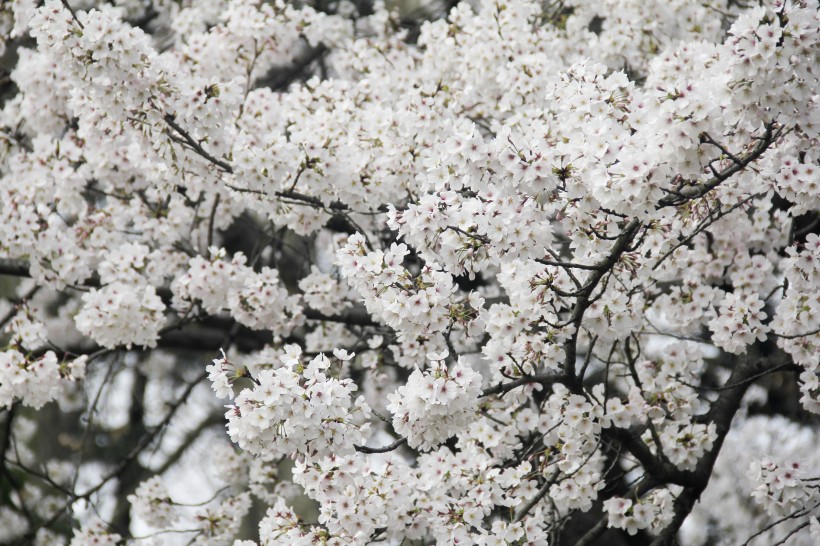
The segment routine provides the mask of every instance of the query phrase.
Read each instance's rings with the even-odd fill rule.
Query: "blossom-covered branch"
[[[820,18],[817,0],[586,2],[448,2],[411,13],[367,2],[14,0],[0,7],[0,47],[9,79],[0,101],[0,542],[79,546],[95,544],[183,544],[229,546],[411,544],[667,544],[814,543],[820,540],[820,463],[816,417],[820,412]]]

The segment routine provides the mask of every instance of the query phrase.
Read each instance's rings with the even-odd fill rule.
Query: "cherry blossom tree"
[[[420,8],[411,14],[376,3],[233,0],[9,0],[0,9],[5,75],[0,82],[0,326],[0,543],[50,545],[366,545],[817,544],[820,539],[820,38],[818,0],[562,0],[485,0]]]

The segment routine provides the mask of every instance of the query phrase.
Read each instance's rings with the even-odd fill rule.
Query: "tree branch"
[[[382,447],[373,448],[365,446],[358,445],[354,445],[354,449],[359,452],[367,454],[371,454],[384,453],[392,451],[403,445],[407,442],[407,438],[402,437],[394,442],[386,446]]]
[[[196,141],[192,138],[190,134],[175,121],[175,116],[171,114],[165,114],[163,117],[164,121],[179,135],[179,139],[175,138],[176,141],[189,147],[193,151],[213,164],[219,167],[226,173],[234,173],[232,166],[226,162],[215,157],[208,152]],[[169,136],[175,137],[169,133]]]
[[[735,159],[732,165],[722,171],[714,173],[714,177],[704,182],[683,187],[661,199],[658,204],[659,208],[678,206],[689,201],[703,196],[737,173],[741,171],[756,160],[783,134],[784,126],[778,126],[775,131],[776,122],[772,121],[766,124],[764,134],[750,152]]]

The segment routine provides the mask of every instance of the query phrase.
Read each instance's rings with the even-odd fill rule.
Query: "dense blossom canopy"
[[[481,0],[407,14],[379,4],[245,0],[10,0],[0,6],[0,44],[8,70],[0,93],[0,323],[4,331],[0,356],[0,543],[75,546],[189,544],[238,546],[408,544],[472,545],[647,544],[817,544],[820,540],[820,27],[818,0]]]

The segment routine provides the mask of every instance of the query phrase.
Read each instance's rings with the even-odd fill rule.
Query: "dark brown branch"
[[[554,261],[542,259],[536,259],[535,261],[543,265],[560,267],[563,268],[575,269],[590,270],[599,270],[601,266],[595,265],[580,264],[576,263],[559,261]]]
[[[73,19],[79,27],[80,29],[84,29],[84,26],[80,21],[77,16],[75,12],[67,0],[61,0],[62,5],[68,10],[71,15]]]
[[[760,157],[783,133],[784,127],[780,126],[775,130],[776,123],[773,121],[766,124],[764,134],[750,152],[738,158],[730,167],[718,172],[714,172],[714,177],[702,183],[686,186],[678,189],[660,200],[658,204],[659,208],[682,205],[688,201],[702,197],[735,174],[741,171]]]
[[[789,334],[791,335],[773,333],[771,334],[777,337],[784,339],[794,339],[802,337],[811,336],[820,333],[820,328],[798,334]]]
[[[708,216],[701,221],[689,235],[680,240],[671,248],[665,252],[662,256],[658,258],[652,269],[653,271],[660,267],[665,260],[675,252],[678,248],[687,244],[693,240],[698,235],[722,218],[737,209],[745,205],[753,199],[764,194],[753,194],[726,210],[710,210]],[[720,209],[720,204],[717,208]]]
[[[258,86],[267,87],[275,91],[283,91],[298,78],[303,75],[309,66],[314,62],[322,58],[329,50],[324,45],[320,45],[310,49],[299,58],[295,60],[293,64],[285,68],[277,68],[271,71],[269,74],[257,81]]]
[[[327,209],[331,212],[345,211],[349,211],[350,209],[348,205],[339,201],[333,201],[326,205],[321,199],[290,190],[288,191],[277,191],[273,193],[278,197],[285,198],[303,202],[316,208]]]
[[[710,451],[701,458],[694,471],[684,473],[688,479],[676,482],[685,487],[674,503],[674,515],[672,520],[651,545],[654,546],[668,546],[674,543],[678,530],[707,486],[713,471],[713,467],[730,428],[733,419],[740,406],[741,401],[751,383],[748,379],[757,376],[771,366],[774,360],[775,367],[791,362],[789,356],[779,350],[774,356],[761,353],[761,342],[750,347],[745,355],[737,359],[727,384],[737,384],[737,388],[721,391],[719,397],[712,405],[706,417],[706,421],[714,424],[716,429],[716,439]]]
[[[215,416],[211,416],[199,423],[199,425],[187,433],[177,449],[172,452],[162,464],[157,469],[150,469],[154,475],[161,476],[182,457],[182,456],[200,436],[202,432],[211,427],[217,426],[223,424],[224,418],[220,415]]]
[[[0,258],[0,275],[19,277],[23,277],[27,278],[30,277],[29,270],[29,264],[22,260],[15,260],[7,258]]]
[[[207,240],[207,248],[211,247],[213,243],[214,230],[214,226],[216,214],[220,201],[220,196],[221,195],[217,194],[214,201],[209,217],[208,231]]]
[[[606,515],[603,515],[594,526],[589,529],[573,546],[589,546],[596,543],[597,539],[607,530],[608,519]]]
[[[640,437],[644,430],[643,426],[634,430],[612,427],[603,430],[601,434],[606,438],[616,441],[639,462],[646,472],[655,482],[686,483],[690,475],[678,469],[674,465],[659,458]]]
[[[742,161],[738,158],[724,146],[720,143],[714,140],[708,133],[705,132],[700,134],[700,141],[703,143],[707,143],[711,144],[716,147],[722,152],[724,156],[730,158],[736,165],[742,165]]]
[[[608,256],[600,262],[587,281],[586,285],[578,292],[577,298],[572,310],[569,322],[576,328],[565,344],[564,374],[567,381],[573,384],[572,389],[576,392],[581,391],[581,386],[578,382],[575,373],[575,363],[577,356],[577,339],[583,319],[584,313],[591,303],[590,299],[592,293],[606,274],[610,272],[612,268],[618,261],[640,229],[641,224],[637,219],[633,219],[627,225],[616,240]]]
[[[12,480],[11,476],[8,472],[6,458],[6,452],[11,444],[13,427],[13,423],[17,408],[17,404],[12,404],[6,413],[6,418],[3,429],[2,440],[0,440],[0,477],[6,478],[10,483]],[[5,487],[0,489],[5,497],[6,492]]]
[[[378,327],[382,325],[378,322],[373,320],[365,309],[355,308],[347,310],[335,315],[326,315],[310,309],[305,309],[304,313],[307,319],[328,322],[336,322],[350,325]]]
[[[553,375],[531,375],[516,379],[506,383],[500,383],[492,387],[488,387],[481,392],[480,398],[500,394],[504,394],[517,388],[531,384],[539,384],[543,386],[548,386],[556,383],[560,383],[564,382],[564,377]]]
[[[545,482],[541,488],[533,497],[529,499],[515,516],[514,521],[519,522],[529,513],[536,504],[546,496],[555,480],[554,477]]]
[[[180,136],[174,140],[188,146],[191,150],[218,167],[229,174],[234,172],[232,166],[226,162],[215,157],[205,150],[198,142],[193,139],[190,134],[175,121],[175,117],[171,114],[165,114],[163,118],[166,123]],[[170,132],[168,136],[175,137]]]
[[[407,438],[403,437],[388,445],[383,447],[372,448],[366,446],[354,445],[354,449],[359,452],[367,454],[371,454],[384,453],[388,452],[393,451],[399,447],[407,442]]]
[[[41,287],[35,285],[16,301],[11,301],[13,307],[4,315],[0,319],[0,332],[4,329],[7,323],[11,321],[17,314],[19,310],[18,306],[24,303],[33,297]]]

